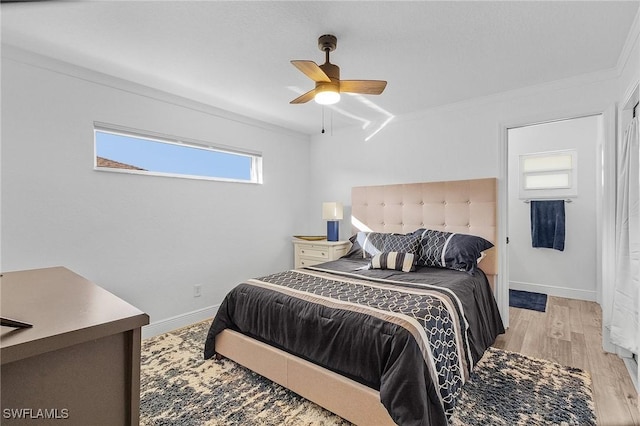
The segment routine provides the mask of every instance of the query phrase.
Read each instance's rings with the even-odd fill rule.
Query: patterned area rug
[[[350,423],[290,391],[228,360],[202,360],[203,345],[210,321],[206,321],[143,341],[141,379],[141,425],[350,425]],[[450,423],[456,426],[491,425],[596,425],[590,377],[580,370],[561,366],[547,361],[533,359],[516,353],[490,348],[476,367],[465,387]]]

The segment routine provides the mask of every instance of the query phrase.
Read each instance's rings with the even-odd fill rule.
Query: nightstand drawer
[[[298,267],[304,267],[313,266],[325,262],[325,260],[317,260],[302,258],[300,258]]]
[[[319,247],[311,246],[297,246],[298,255],[301,257],[317,259],[321,261],[329,259],[329,252],[328,248]]]
[[[349,241],[316,241],[312,242],[294,239],[294,267],[299,268],[311,266],[330,261],[335,260],[346,254],[351,244]]]

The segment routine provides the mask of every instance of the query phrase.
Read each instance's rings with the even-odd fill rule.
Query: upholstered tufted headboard
[[[405,233],[411,232],[419,228],[425,228],[480,236],[497,245],[497,178],[483,179],[358,187],[352,188],[352,232],[367,231]],[[493,288],[498,270],[497,247],[486,251],[487,256],[482,260],[479,266],[487,275]]]

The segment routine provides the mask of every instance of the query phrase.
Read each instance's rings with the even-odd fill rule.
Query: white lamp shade
[[[342,203],[338,202],[323,202],[323,209],[322,218],[326,220],[343,220],[343,207]]]

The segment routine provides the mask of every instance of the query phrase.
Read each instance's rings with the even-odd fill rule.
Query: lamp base
[[[339,221],[327,221],[327,241],[339,241]]]

